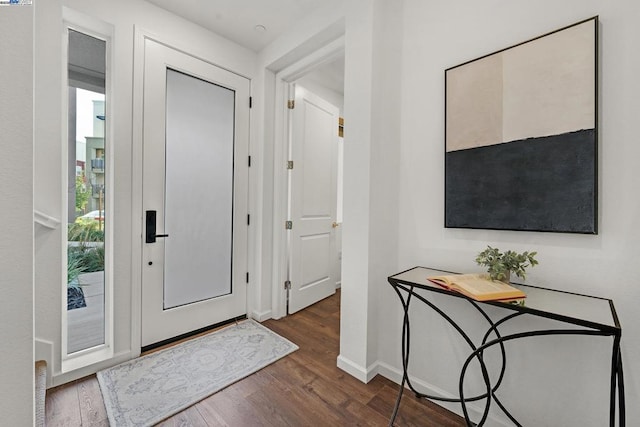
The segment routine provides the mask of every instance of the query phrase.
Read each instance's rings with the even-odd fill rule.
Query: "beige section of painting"
[[[595,127],[595,31],[594,20],[584,23],[506,50],[452,69],[447,71],[446,132],[446,148],[447,152],[508,142],[522,139],[555,135]]]
[[[532,137],[540,137],[593,128],[595,124],[595,96],[594,35],[595,27],[593,20],[503,52],[504,113],[503,136],[505,142]]]
[[[473,62],[448,71],[446,83],[447,98],[446,107],[447,120],[446,137],[446,152],[470,148],[495,144],[502,141],[503,94],[502,71],[502,57],[499,53]]]

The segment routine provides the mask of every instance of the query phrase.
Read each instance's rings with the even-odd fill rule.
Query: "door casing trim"
[[[288,267],[287,240],[288,235],[284,225],[288,218],[288,184],[286,164],[288,159],[289,147],[289,111],[287,107],[287,101],[293,92],[293,82],[320,65],[330,62],[344,53],[345,47],[345,38],[343,34],[342,36],[320,49],[311,52],[301,60],[277,72],[275,76],[275,130],[274,147],[273,228],[273,239],[272,252],[273,256],[272,275],[272,305],[271,316],[275,319],[287,316],[287,293],[284,288],[284,283],[287,278]]]
[[[67,247],[67,236],[65,232],[61,241],[63,257],[62,274],[60,284],[62,288],[60,304],[61,310],[60,373],[64,374],[114,358],[115,343],[114,288],[114,248],[113,211],[114,201],[113,190],[106,197],[106,219],[104,281],[104,343],[100,345],[68,354],[68,328],[66,283]],[[115,118],[114,100],[115,96],[114,77],[114,46],[115,28],[108,23],[70,8],[63,6],[63,29],[62,54],[63,60],[61,106],[62,117],[61,140],[63,144],[61,151],[62,155],[63,189],[68,187],[68,156],[67,152],[68,136],[68,76],[67,63],[69,52],[68,44],[69,30],[74,30],[105,42],[105,81],[106,111],[107,117]],[[113,119],[108,121],[105,130],[105,142],[110,144],[111,148],[105,152],[107,171],[105,184],[110,188],[115,188],[113,169],[115,158],[113,144],[115,125]],[[67,192],[63,191],[61,219],[67,217]]]

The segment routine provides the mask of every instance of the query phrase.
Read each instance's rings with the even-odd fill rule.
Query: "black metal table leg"
[[[408,375],[408,370],[410,351],[410,330],[409,307],[413,296],[434,310],[456,329],[472,350],[476,350],[476,346],[470,338],[453,319],[425,298],[414,292],[413,287],[396,285],[394,289],[398,295],[404,310],[403,319],[402,347],[403,379],[389,424],[391,427],[396,419],[404,389],[405,383],[416,397],[448,402],[461,403],[460,398],[447,398],[425,394],[417,391],[412,384]],[[487,393],[467,398],[468,402],[487,399],[482,422],[486,419],[489,409],[489,405],[492,399],[496,401],[502,411],[517,425],[519,424],[496,397],[495,392],[502,382],[505,370],[506,358],[504,347],[500,342],[502,359],[502,366],[499,378],[495,385],[491,387],[487,368],[482,358],[481,352],[476,356],[480,364],[484,380],[488,387]],[[477,304],[471,302],[489,323],[490,327],[484,337],[482,343],[484,344],[492,333],[500,337],[496,326],[523,313],[514,313],[495,323]],[[476,426],[465,414],[466,423],[470,426]],[[401,291],[406,292],[406,300],[404,295]]]
[[[619,426],[624,427],[626,422],[625,417],[625,407],[624,386],[624,382],[622,370],[622,362],[620,346],[621,336],[615,336],[613,345],[610,386],[610,426],[615,427],[616,403],[616,397],[618,400],[618,408]]]
[[[491,403],[494,402],[516,427],[521,425],[500,400],[496,393],[503,381],[506,367],[506,354],[504,342],[529,337],[551,335],[584,335],[612,337],[614,341],[611,359],[610,402],[610,427],[615,427],[616,415],[619,427],[625,427],[626,421],[623,367],[620,346],[622,329],[612,300],[604,298],[521,284],[517,284],[527,295],[527,305],[510,305],[497,301],[478,302],[431,282],[428,277],[440,274],[456,274],[451,272],[421,267],[414,267],[389,277],[388,280],[400,298],[404,310],[402,340],[402,380],[389,426],[393,425],[398,414],[405,385],[419,398],[461,404],[467,426],[476,426],[469,418],[467,407],[468,403],[486,399],[481,419],[476,425],[481,426],[487,421]],[[410,343],[411,337],[409,311],[410,302],[415,299],[424,304],[438,314],[455,329],[471,349],[471,353],[465,361],[459,377],[459,396],[448,398],[421,393],[414,387],[408,374],[410,355]],[[477,346],[469,336],[449,315],[420,293],[424,291],[435,294],[443,294],[456,298],[463,298],[474,306],[490,325],[480,342]],[[559,329],[537,330],[502,336],[497,328],[507,321],[523,314],[538,318],[548,318],[570,325],[577,326],[584,329]],[[467,368],[474,359],[478,361],[486,388],[483,393],[469,397],[464,396],[464,381]],[[485,362],[485,350],[496,345],[500,345],[500,355],[502,362],[500,373],[493,384]],[[514,312],[495,322],[483,309],[489,306],[500,307]],[[557,304],[558,300],[562,300],[563,304]]]

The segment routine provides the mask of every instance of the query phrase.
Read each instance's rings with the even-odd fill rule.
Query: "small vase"
[[[505,274],[505,276],[501,281],[507,284],[511,283],[510,282],[510,271],[506,271]]]

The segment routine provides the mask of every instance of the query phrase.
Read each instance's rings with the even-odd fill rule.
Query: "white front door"
[[[219,68],[209,63],[151,40],[145,40],[143,126],[143,211],[142,322],[142,347],[159,342],[246,314],[247,224],[249,105],[249,81],[245,78]]]
[[[334,267],[338,254],[336,247],[334,226],[336,219],[337,189],[337,162],[339,109],[331,104],[298,85],[295,89],[295,104],[292,115],[292,132],[291,155],[293,166],[291,173],[290,196],[291,242],[289,307],[288,312],[293,313],[335,293],[336,283]]]

